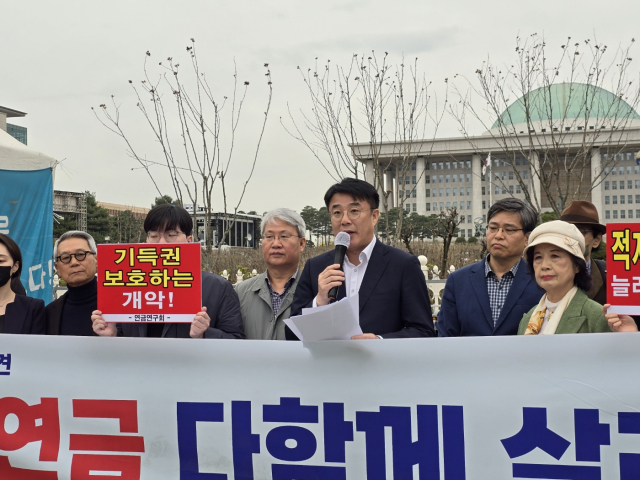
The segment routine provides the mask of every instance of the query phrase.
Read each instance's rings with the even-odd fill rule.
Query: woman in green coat
[[[611,331],[601,305],[589,299],[585,293],[591,287],[591,278],[588,272],[583,254],[585,247],[584,236],[575,226],[563,221],[553,221],[542,224],[532,231],[524,254],[530,271],[534,274],[537,284],[547,292],[538,304],[522,317],[518,331],[518,335],[546,335],[570,333],[594,333]],[[612,325],[614,331],[620,331]]]

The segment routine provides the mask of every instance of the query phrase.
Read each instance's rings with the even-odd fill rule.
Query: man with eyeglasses
[[[285,208],[278,208],[265,214],[261,221],[262,240],[261,244],[263,257],[267,268],[265,272],[242,282],[235,287],[239,297],[245,334],[247,339],[285,340],[285,329],[284,320],[290,317],[291,306],[299,278],[298,273],[300,257],[305,248],[306,242],[305,234],[306,228],[304,220],[295,211]]]
[[[330,213],[333,235],[343,232],[349,233],[350,243],[342,266],[334,263],[334,252],[330,251],[306,261],[294,298],[291,315],[299,315],[304,307],[315,307],[358,294],[360,326],[364,334],[353,336],[354,340],[417,337],[429,337],[435,335],[430,304],[425,280],[417,257],[395,248],[384,244],[375,238],[374,230],[379,218],[379,195],[373,185],[358,179],[346,178],[329,188],[324,197],[325,204]],[[339,287],[336,299],[329,299],[329,291],[334,287]],[[287,339],[296,340],[295,334],[286,328]]]
[[[54,244],[54,265],[60,278],[66,282],[68,290],[61,297],[46,306],[47,330],[48,335],[95,336],[92,326],[91,315],[97,307],[97,280],[96,245],[92,236],[85,232],[79,231],[70,231],[64,233]]]
[[[245,338],[243,330],[238,297],[230,283],[218,275],[202,271],[202,309],[194,315],[192,324],[180,323],[125,323],[116,325],[105,322],[100,311],[92,312],[93,330],[101,336],[148,337],[177,338],[217,338],[240,339]],[[178,205],[163,204],[155,207],[148,213],[144,223],[144,228],[147,235],[147,243],[188,243],[193,242],[192,232],[193,222],[188,212]]]
[[[535,228],[537,221],[537,214],[531,206],[516,198],[505,198],[494,203],[488,211],[486,236],[488,256],[479,262],[467,266],[450,274],[446,282],[437,323],[438,335],[442,337],[516,335],[520,320],[525,313],[538,303],[544,293],[529,273],[522,255],[530,233]]]

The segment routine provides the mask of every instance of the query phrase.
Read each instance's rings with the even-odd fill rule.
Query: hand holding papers
[[[356,295],[332,304],[320,307],[302,309],[302,315],[283,320],[285,323],[300,340],[306,342],[312,342],[326,340],[340,340],[349,339],[354,335],[359,335],[363,333],[359,324],[359,297]]]

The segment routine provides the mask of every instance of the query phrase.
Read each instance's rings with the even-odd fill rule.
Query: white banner
[[[640,334],[585,334],[541,337],[451,338],[319,342],[314,344],[268,341],[51,337],[0,335],[0,480],[106,479],[257,480],[365,479],[476,480],[522,478],[593,480],[640,479]]]

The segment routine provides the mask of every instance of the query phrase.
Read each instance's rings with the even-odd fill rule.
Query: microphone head
[[[350,244],[350,237],[348,233],[344,232],[339,232],[336,236],[335,238],[334,245],[337,246],[339,245],[344,246],[348,248]]]

